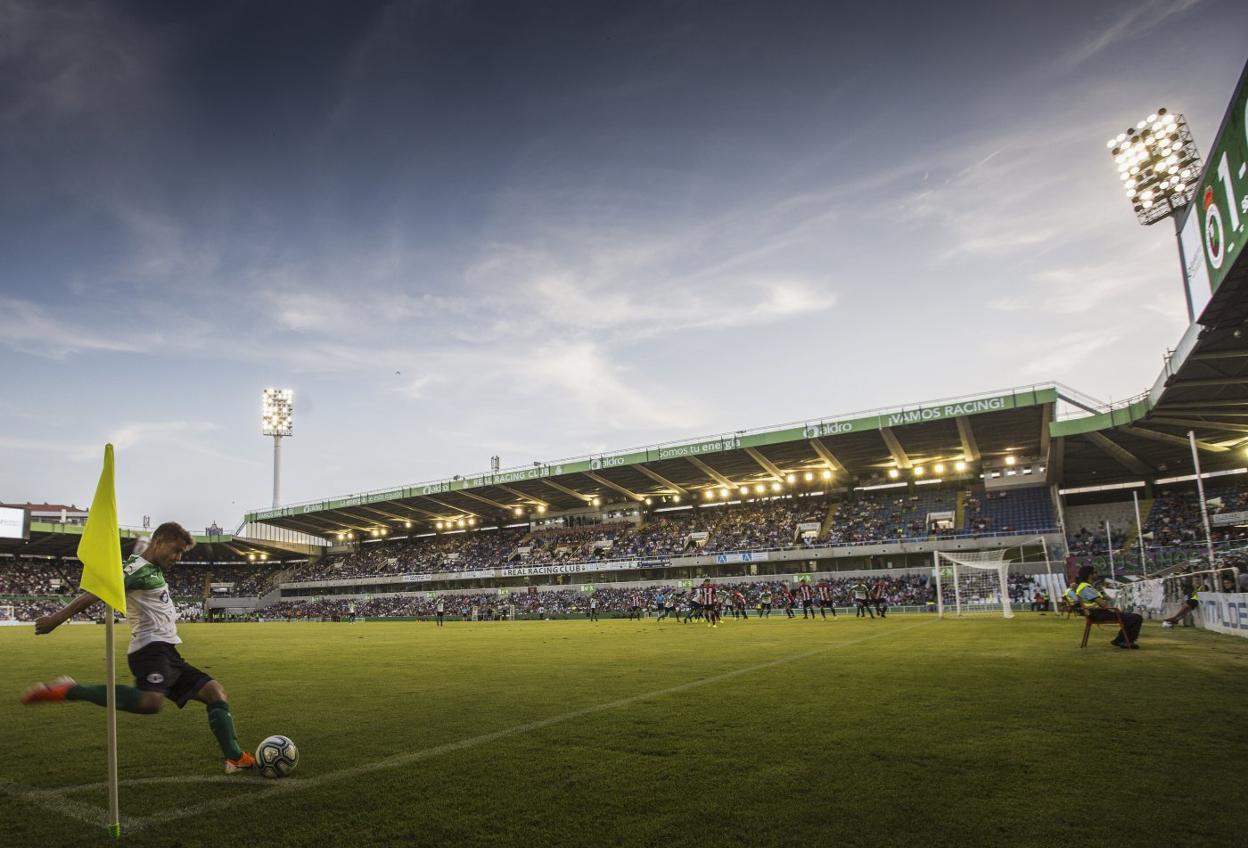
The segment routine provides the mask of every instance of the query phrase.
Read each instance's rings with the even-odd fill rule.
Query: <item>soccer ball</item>
[[[273,779],[284,777],[290,774],[298,764],[298,750],[294,743],[287,737],[279,735],[273,735],[263,740],[257,747],[255,754],[258,771],[263,777]]]

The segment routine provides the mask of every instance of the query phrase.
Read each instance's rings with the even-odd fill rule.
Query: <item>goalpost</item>
[[[1003,618],[1009,619],[1015,617],[1010,600],[1008,573],[1009,564],[1005,559],[1006,549],[988,551],[973,551],[950,553],[934,551],[934,579],[936,586],[938,616],[943,618],[947,611],[960,616],[971,613],[987,613],[1000,611]]]

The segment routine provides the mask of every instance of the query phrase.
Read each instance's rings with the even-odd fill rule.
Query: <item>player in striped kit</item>
[[[820,610],[822,617],[826,620],[829,608],[834,619],[837,615],[834,603],[831,585],[826,578],[818,583],[816,587]]]
[[[708,625],[716,628],[720,619],[719,605],[717,599],[717,589],[707,578],[699,589],[700,599]]]
[[[794,607],[795,603],[795,595],[789,590],[787,586],[781,588],[781,594],[784,601],[786,614],[789,619],[795,619]]]
[[[887,594],[887,583],[883,578],[879,578],[872,586],[870,590],[870,600],[880,618],[886,617],[888,603]]]
[[[814,605],[815,593],[814,588],[810,585],[807,579],[803,578],[799,586],[798,593],[800,598],[803,611],[803,619],[815,620],[815,615]]]
[[[748,619],[747,608],[747,600],[744,594],[739,590],[733,590],[731,594],[731,599],[735,617],[739,616],[743,619]]]

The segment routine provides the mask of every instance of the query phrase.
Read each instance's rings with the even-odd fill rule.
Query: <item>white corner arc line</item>
[[[417,751],[401,754],[319,775],[308,779],[279,781],[261,795],[217,799],[140,818],[131,826],[130,831],[222,809],[231,809],[241,803],[316,787],[385,769],[392,768],[462,750],[507,737],[530,732],[585,716],[621,708],[643,701],[695,689],[754,672],[787,664],[821,654],[922,627],[937,619],[930,620],[819,648],[661,689],[575,710],[569,712]]]

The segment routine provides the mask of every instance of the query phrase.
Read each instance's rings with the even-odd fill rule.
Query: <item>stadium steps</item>
[[[838,500],[830,505],[827,513],[821,525],[818,538],[821,539],[827,538],[834,523],[841,504]]]

